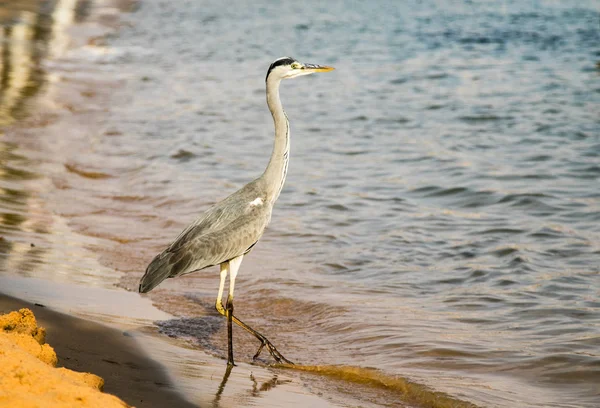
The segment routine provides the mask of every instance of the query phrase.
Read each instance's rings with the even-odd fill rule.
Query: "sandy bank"
[[[0,407],[101,407],[191,407],[195,406],[182,398],[169,384],[169,380],[162,367],[142,354],[135,340],[114,329],[92,322],[55,312],[43,307],[0,294],[0,314],[6,314],[0,318],[0,373]]]
[[[35,317],[30,309],[24,308],[19,310],[0,316],[0,406],[21,407],[34,407],[43,406],[48,408],[69,406],[90,407],[104,407],[108,408],[129,406],[115,396],[103,393],[104,380],[94,374],[77,372],[64,368],[56,368],[58,358],[53,348],[45,342],[46,332],[44,328],[38,327]]]

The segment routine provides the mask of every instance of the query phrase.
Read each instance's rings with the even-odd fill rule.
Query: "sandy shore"
[[[374,407],[379,405],[365,403],[348,395],[346,385],[355,391],[356,385],[339,383],[334,385],[323,376],[287,369],[251,364],[238,354],[237,367],[229,372],[222,351],[213,354],[207,353],[192,340],[161,335],[154,322],[185,322],[195,330],[203,324],[210,324],[210,320],[184,319],[162,312],[154,307],[149,299],[127,291],[70,284],[31,278],[0,276],[0,314],[27,306],[34,312],[40,325],[47,329],[46,339],[56,351],[60,366],[96,374],[105,379],[104,391],[116,395],[127,403],[138,407],[213,407],[232,408],[254,406],[268,408],[313,406],[323,408],[353,406]],[[240,332],[237,341],[245,334]],[[216,317],[217,322],[222,323],[220,317]],[[204,336],[200,330],[198,337]]]
[[[34,407],[42,405],[46,407],[77,406],[86,407],[103,406],[108,408],[130,407],[117,397],[101,392],[104,385],[104,379],[90,373],[83,373],[56,367],[58,357],[52,347],[45,342],[45,328],[38,327],[35,317],[30,309],[25,308],[0,316],[0,390],[0,406],[21,407]]]
[[[105,407],[121,406],[150,407],[195,407],[174,391],[163,368],[140,352],[135,339],[123,335],[121,331],[88,321],[52,311],[45,307],[0,294],[0,315],[26,308],[35,313],[35,319],[26,312],[13,314],[12,319],[18,317],[23,322],[24,334],[20,335],[20,340],[25,346],[18,348],[7,333],[0,338],[0,361],[4,361],[0,370],[0,407],[60,406]],[[21,373],[19,381],[9,382],[9,374]],[[37,356],[23,351],[23,347],[36,350]],[[34,321],[46,331],[37,329]],[[104,394],[99,391],[103,383]],[[89,372],[95,375],[76,374]]]

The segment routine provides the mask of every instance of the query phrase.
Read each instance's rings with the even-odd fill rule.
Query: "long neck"
[[[280,79],[268,77],[266,86],[267,104],[273,116],[275,131],[275,139],[273,149],[270,160],[266,169],[262,176],[267,186],[267,200],[272,203],[276,201],[283,187],[286,177],[289,159],[290,137],[289,123],[281,103],[279,92]]]

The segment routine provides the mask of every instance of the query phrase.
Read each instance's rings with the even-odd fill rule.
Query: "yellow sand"
[[[102,393],[103,379],[93,374],[76,372],[63,368],[55,368],[58,361],[56,354],[51,346],[45,343],[45,329],[38,327],[32,311],[26,308],[0,316],[0,408],[50,408],[77,407],[120,408],[129,406],[115,396]]]

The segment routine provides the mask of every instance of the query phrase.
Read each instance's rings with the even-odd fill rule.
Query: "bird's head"
[[[266,79],[270,77],[274,77],[278,79],[287,79],[319,72],[327,72],[333,70],[333,67],[302,63],[290,57],[283,57],[274,61],[269,68]]]

